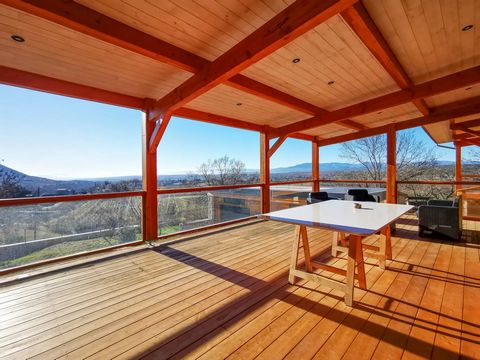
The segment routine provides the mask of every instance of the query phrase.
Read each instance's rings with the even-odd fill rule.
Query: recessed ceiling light
[[[292,63],[296,63],[295,64],[300,62],[300,58],[294,58],[292,61]]]
[[[20,43],[25,42],[25,40],[22,36],[18,35],[12,35],[11,38],[12,39],[15,41]]]
[[[240,102],[236,103],[236,106],[241,106],[242,104],[243,103]]]
[[[464,31],[467,31],[473,28],[473,25],[470,24],[465,26],[460,30]]]
[[[336,82],[334,81],[330,81],[326,84],[331,85],[332,85]]]

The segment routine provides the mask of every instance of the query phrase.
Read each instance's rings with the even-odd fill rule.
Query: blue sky
[[[44,176],[55,178],[80,178],[103,177],[141,174],[141,112],[133,110],[12,87],[0,85],[0,160],[2,164],[31,175]],[[158,149],[158,174],[183,173],[196,170],[202,162],[227,154],[231,157],[242,160],[248,169],[259,169],[259,137],[258,133],[182,119],[173,118]],[[288,139],[271,159],[271,168],[288,166],[311,161],[311,143],[304,141]],[[321,148],[321,162],[344,162],[338,155],[338,145]],[[440,159],[447,160],[454,160],[454,151],[439,149]],[[413,134],[434,145],[427,135],[419,128]]]

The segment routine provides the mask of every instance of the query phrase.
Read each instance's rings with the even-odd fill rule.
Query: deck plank
[[[30,280],[27,273],[0,279],[0,355],[7,359],[30,358],[36,359],[77,358],[103,359],[108,358],[245,359],[318,358],[327,359],[396,358],[415,359],[428,357],[441,358],[480,358],[480,315],[477,304],[480,296],[480,257],[476,223],[467,222],[465,234],[468,243],[453,243],[417,238],[416,217],[407,214],[399,221],[393,241],[394,258],[383,272],[375,259],[366,259],[368,290],[355,289],[355,307],[347,307],[340,292],[302,280],[293,285],[288,284],[287,278],[293,229],[291,225],[268,222],[258,222],[176,240],[153,249],[147,247],[83,263],[76,260],[71,268],[50,266],[43,276],[36,271]],[[323,260],[341,267],[346,267],[346,257],[331,258],[329,251],[331,233],[325,230],[309,229],[313,252]],[[342,276],[322,271],[324,275],[342,281]]]

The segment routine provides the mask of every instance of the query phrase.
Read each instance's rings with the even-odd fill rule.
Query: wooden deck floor
[[[356,288],[354,309],[348,307],[342,302],[343,294],[315,284],[302,282],[293,287],[286,282],[293,230],[292,226],[271,222],[259,222],[147,249],[131,251],[115,257],[48,273],[21,280],[8,281],[4,278],[0,290],[0,357],[16,359],[146,358],[259,359],[290,359],[435,358],[439,359],[480,358],[480,278],[479,245],[471,243],[455,244],[445,242],[418,240],[414,218],[406,216],[399,221],[393,242],[394,259],[383,272],[373,260],[367,259],[367,292]],[[309,230],[316,252],[327,250],[332,234],[322,230]],[[326,260],[341,266],[347,264],[344,258],[331,258],[321,255]],[[475,240],[475,233],[466,231],[467,240]]]

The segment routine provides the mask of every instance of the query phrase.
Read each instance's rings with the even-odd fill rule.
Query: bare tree
[[[0,198],[12,198],[23,197],[31,193],[26,188],[21,185],[18,177],[13,171],[9,171],[4,168],[0,168]]]
[[[231,158],[227,155],[213,160],[209,159],[206,163],[202,163],[198,169],[199,173],[203,176],[205,182],[209,185],[228,185],[237,184],[242,182],[242,177],[245,173],[245,165],[242,161]]]
[[[437,159],[437,155],[433,147],[429,147],[426,143],[416,138],[413,131],[405,131],[397,134],[397,148],[396,152],[397,168],[397,180],[403,180],[417,178],[429,173],[436,167]],[[356,140],[342,144],[340,157],[359,163],[364,167],[369,177],[373,180],[381,180],[385,178],[386,172],[386,167],[385,167],[387,152],[386,134],[377,136]]]

